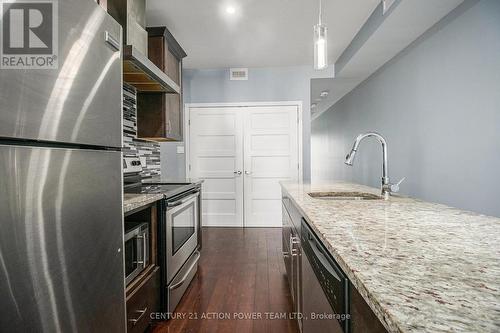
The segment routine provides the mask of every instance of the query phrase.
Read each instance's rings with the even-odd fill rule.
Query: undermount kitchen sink
[[[307,194],[311,197],[316,199],[331,200],[382,200],[383,198],[382,196],[369,193],[361,192],[312,192]]]

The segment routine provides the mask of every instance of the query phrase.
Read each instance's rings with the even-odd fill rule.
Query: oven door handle
[[[174,290],[182,286],[186,280],[188,276],[194,267],[197,264],[200,257],[201,256],[199,251],[196,251],[196,258],[193,262],[180,281],[176,283],[169,287],[170,290]]]
[[[194,192],[192,192],[192,194],[180,200],[174,201],[167,201],[167,207],[169,208],[179,206],[190,200],[195,197],[198,196],[198,191]]]

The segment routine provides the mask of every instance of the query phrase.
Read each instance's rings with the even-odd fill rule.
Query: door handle
[[[234,171],[234,174],[241,175],[242,173],[242,171]]]
[[[109,45],[116,51],[120,51],[120,45],[119,41],[112,36],[107,30],[105,33],[105,42]]]
[[[251,172],[249,171],[245,171],[245,175],[251,175]]]

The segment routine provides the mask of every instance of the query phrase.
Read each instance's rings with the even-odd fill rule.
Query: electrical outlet
[[[176,147],[177,149],[177,154],[184,154],[185,152],[185,147],[183,146],[178,146]]]

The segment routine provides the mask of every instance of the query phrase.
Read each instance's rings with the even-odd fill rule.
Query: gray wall
[[[403,193],[429,201],[438,202],[465,209],[500,217],[500,1],[496,0],[466,1],[420,38],[312,123],[312,181],[348,180],[379,187],[381,172],[381,147],[375,142],[367,141],[362,143],[353,167],[349,168],[343,164],[344,155],[349,151],[355,137],[361,132],[374,131],[382,133],[388,141],[390,174],[393,182],[406,175],[406,181],[402,186]]]
[[[186,177],[185,157],[185,153],[177,153],[177,147],[179,146],[184,147],[184,142],[164,142],[160,144],[161,160],[161,172],[163,178],[174,179],[181,179]]]
[[[305,179],[310,179],[310,78],[316,75],[310,66],[298,66],[294,67],[249,68],[249,81],[229,81],[229,69],[198,70],[194,69],[183,70],[184,103],[262,102],[275,101],[303,101],[303,174]],[[162,143],[162,172],[170,177],[168,170],[172,170],[180,163],[179,158],[185,158],[177,154],[171,154],[172,149],[166,148],[173,143]]]

